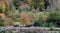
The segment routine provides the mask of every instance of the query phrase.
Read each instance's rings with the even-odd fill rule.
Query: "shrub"
[[[0,15],[0,26],[4,26],[4,21]]]
[[[32,0],[31,4],[30,2],[30,7],[35,9],[39,8],[40,10],[40,11],[44,9],[44,0]]]
[[[31,17],[26,13],[22,13],[20,16],[20,20],[22,24],[26,25],[30,25],[31,21]]]
[[[13,21],[17,22],[21,21],[19,20],[20,16],[20,13],[17,11],[11,11],[8,16],[9,19],[10,17]]]
[[[54,25],[59,27],[60,23],[60,12],[56,11],[52,12],[50,12],[49,17],[46,21],[47,23],[51,23],[54,24]]]
[[[56,11],[52,11],[54,12],[47,12],[43,13],[45,12],[39,14],[39,15],[38,19],[35,20],[33,25],[36,26],[49,27],[60,27],[59,24],[60,26],[60,12]]]
[[[42,26],[43,27],[46,22],[47,19],[49,14],[45,12],[46,13],[43,12],[41,13],[39,13],[39,15],[38,19],[35,20],[33,25],[36,26]]]

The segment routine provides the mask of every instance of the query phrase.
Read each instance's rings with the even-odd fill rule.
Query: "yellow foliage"
[[[4,13],[6,11],[6,7],[4,2],[2,0],[2,12]]]

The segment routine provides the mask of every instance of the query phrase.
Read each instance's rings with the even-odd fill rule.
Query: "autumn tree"
[[[7,0],[2,0],[0,3],[1,3],[0,6],[1,7],[0,10],[2,14],[3,12],[6,16],[8,12],[9,14],[10,10],[9,1]]]
[[[32,24],[31,23],[32,19],[31,18],[28,14],[24,13],[23,12],[20,16],[21,20],[20,19],[21,23],[21,24],[26,25]]]
[[[11,11],[10,10],[9,0],[3,0],[3,3],[6,5],[7,11]]]

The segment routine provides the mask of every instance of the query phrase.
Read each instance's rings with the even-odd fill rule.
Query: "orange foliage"
[[[1,14],[0,15],[1,16],[2,16],[3,19],[6,18],[5,14],[3,13]]]
[[[21,24],[30,24],[32,19],[31,18],[28,14],[24,13],[23,13],[20,15],[21,19]]]
[[[11,18],[7,18],[7,16],[3,13],[1,14],[0,15],[2,18],[2,19],[6,21],[5,24],[7,26],[11,25],[12,23],[13,25],[13,20]]]

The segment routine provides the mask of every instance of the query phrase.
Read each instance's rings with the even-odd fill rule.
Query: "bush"
[[[59,24],[60,26],[60,12],[56,11],[52,12],[47,12],[43,13],[45,12],[39,14],[39,15],[38,19],[35,20],[33,25],[36,26],[49,27],[60,27]]]
[[[0,26],[4,26],[4,21],[0,15]]]
[[[30,2],[30,7],[35,9],[39,8],[40,10],[40,11],[44,9],[44,0],[32,0],[31,4]]]
[[[60,26],[60,12],[56,11],[52,12],[50,12],[49,17],[46,21],[47,23],[51,23],[58,27],[60,27],[59,24]]]
[[[9,19],[10,17],[13,21],[17,22],[21,21],[19,20],[20,16],[20,13],[17,11],[11,11],[8,16]],[[13,12],[14,12],[14,13],[13,14]]]
[[[43,12],[41,13],[39,13],[39,15],[38,19],[35,20],[33,25],[36,26],[42,26],[43,27],[46,22],[47,19],[49,14],[46,12],[45,13]]]
[[[12,0],[15,7],[18,8],[19,6],[19,4],[20,0]]]
[[[28,25],[28,26],[32,26],[33,25],[33,26],[37,26],[46,27],[60,27],[59,24],[60,26],[60,12],[55,11],[53,12],[43,12],[33,13],[33,12],[29,14],[30,13],[26,13],[31,16],[32,20],[32,23],[29,24],[33,24],[32,25]]]

